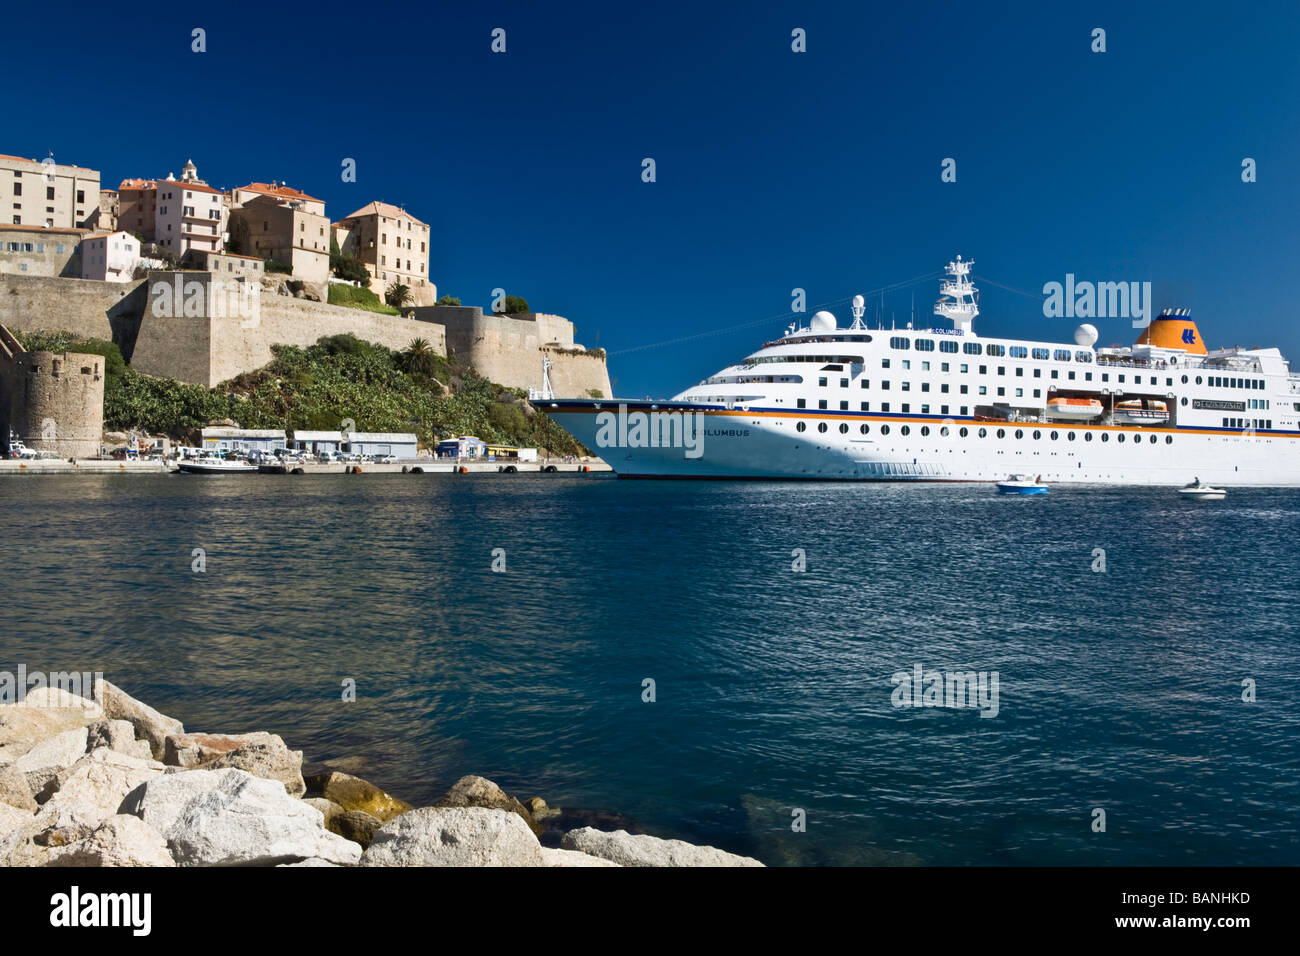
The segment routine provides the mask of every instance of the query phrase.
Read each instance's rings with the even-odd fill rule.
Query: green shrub
[[[399,314],[399,310],[393,307],[380,302],[379,297],[372,291],[366,288],[330,283],[328,293],[328,300],[330,304],[365,310],[384,314],[395,315]]]

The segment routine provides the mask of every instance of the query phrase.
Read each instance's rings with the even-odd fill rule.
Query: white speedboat
[[[242,459],[225,459],[214,456],[204,456],[196,459],[184,459],[178,462],[178,470],[183,473],[196,474],[223,474],[256,473],[258,469],[256,465]]]
[[[1178,490],[1178,494],[1182,497],[1197,500],[1223,500],[1226,496],[1226,489],[1215,488],[1198,480]]]

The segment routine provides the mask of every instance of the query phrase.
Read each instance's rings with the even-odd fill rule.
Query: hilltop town
[[[25,444],[64,456],[82,454],[100,443],[91,413],[78,385],[76,401],[45,400],[40,415],[23,411],[24,378],[66,367],[108,372],[69,353],[18,358],[22,339],[112,343],[133,374],[214,390],[271,366],[282,348],[310,349],[323,339],[350,337],[400,354],[414,349],[423,362],[438,358],[506,390],[537,396],[609,396],[610,386],[604,352],[576,343],[573,323],[564,317],[532,311],[524,300],[496,290],[486,310],[437,293],[429,224],[402,208],[374,199],[333,221],[324,201],[277,179],[226,188],[210,184],[190,160],[178,176],[127,178],[114,188],[103,188],[96,169],[0,154],[0,325],[10,332],[0,353],[0,413]],[[69,421],[50,421],[48,409],[60,408]],[[9,429],[0,424],[0,443],[7,446]],[[439,390],[454,387],[433,377]]]

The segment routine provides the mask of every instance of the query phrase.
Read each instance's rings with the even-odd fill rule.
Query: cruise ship
[[[1300,486],[1300,380],[1278,348],[1207,348],[1187,309],[1167,309],[1149,323],[1131,347],[1096,348],[1097,328],[1080,324],[1071,344],[983,337],[973,329],[979,310],[969,262],[959,257],[947,267],[934,312],[952,327],[920,329],[871,328],[864,324],[862,296],[855,297],[851,325],[824,311],[670,400],[570,399],[544,397],[534,402],[623,477],[892,481],[995,481],[1020,472],[1047,482],[1181,486],[1194,479],[1230,486]]]

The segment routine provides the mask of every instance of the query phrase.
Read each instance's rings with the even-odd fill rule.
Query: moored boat
[[[996,483],[999,492],[1005,494],[1028,495],[1035,495],[1046,494],[1049,488],[1037,478],[1032,479],[1026,474],[1012,474],[1006,479]]]
[[[259,467],[243,459],[225,459],[214,456],[204,456],[196,459],[184,459],[178,462],[177,467],[179,472],[193,474],[224,474],[255,473]]]
[[[1226,489],[1216,488],[1206,484],[1198,479],[1178,490],[1178,494],[1182,497],[1194,500],[1223,500],[1226,496]]]

